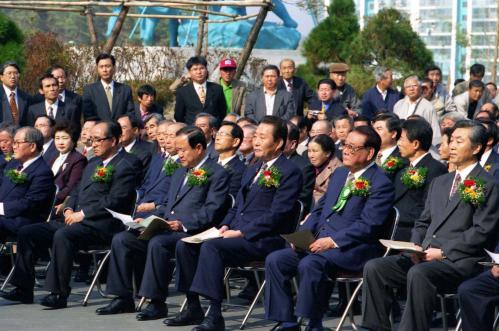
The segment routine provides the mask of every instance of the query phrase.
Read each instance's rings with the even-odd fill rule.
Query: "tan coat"
[[[324,194],[327,190],[329,182],[329,179],[332,173],[339,167],[343,165],[341,161],[337,157],[333,157],[328,164],[316,177],[313,193],[314,205],[316,205],[319,200]]]

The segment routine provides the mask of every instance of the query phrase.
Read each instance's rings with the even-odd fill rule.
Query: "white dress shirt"
[[[131,150],[135,144],[137,140],[138,139],[134,139],[131,143],[126,146],[124,146],[125,151],[129,153],[131,153]]]
[[[62,166],[66,160],[70,152],[68,152],[64,154],[59,154],[59,155],[55,160],[51,168],[54,175],[56,175],[59,171],[59,170]]]
[[[111,95],[114,96],[114,80],[109,84],[105,83],[102,79],[101,81],[101,85],[102,84],[105,91],[107,91],[107,87],[110,86],[111,88]]]
[[[221,160],[219,156],[217,163],[223,167],[225,167],[230,161],[236,157],[238,156],[235,153],[233,156],[226,158],[223,160]]]
[[[53,117],[55,120],[57,112],[58,108],[58,100],[56,100],[53,104],[49,104],[46,99],[45,101],[45,105],[46,115],[49,116],[49,107],[52,107]]]
[[[382,154],[381,158],[381,164],[384,164],[387,159],[397,147],[397,145],[396,145],[379,152]]]
[[[277,90],[268,92],[264,87],[264,91],[266,110],[266,115],[270,115],[269,116],[273,115],[273,111],[275,99],[276,93],[277,95]]]
[[[381,95],[384,102],[385,98],[386,100],[387,94],[387,90],[382,91],[378,86],[376,83],[376,88]]]
[[[487,161],[489,157],[492,152],[492,149],[491,149],[488,151],[483,153],[483,155],[481,157],[480,162],[479,162],[482,167],[484,167],[486,165],[486,161]]]

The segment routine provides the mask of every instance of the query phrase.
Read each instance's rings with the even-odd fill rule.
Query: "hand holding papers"
[[[296,249],[308,252],[310,252],[309,246],[316,240],[315,237],[310,230],[302,230],[289,234],[281,235],[282,239],[283,238]]]
[[[123,224],[131,229],[137,230],[141,232],[138,239],[143,240],[149,240],[155,235],[161,232],[168,231],[171,229],[165,219],[152,215],[138,222],[135,222],[130,215],[127,215],[115,212],[109,209],[106,209],[113,217],[120,220]]]
[[[390,249],[406,252],[413,253],[420,255],[424,255],[425,253],[420,246],[417,245],[411,242],[388,240],[380,239],[381,244],[386,247]]]
[[[193,236],[182,238],[181,240],[188,243],[195,244],[199,244],[212,239],[221,238],[222,236],[217,228],[213,227],[212,228]]]
[[[486,266],[499,266],[499,253],[493,253],[485,249],[486,253],[489,255],[492,260],[492,262],[479,262],[479,264]]]

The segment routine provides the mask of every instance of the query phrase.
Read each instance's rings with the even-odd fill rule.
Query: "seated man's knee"
[[[301,274],[310,272],[312,270],[321,270],[324,268],[324,264],[322,263],[321,258],[317,255],[315,255],[311,254],[306,256],[299,261],[298,266],[298,273]]]

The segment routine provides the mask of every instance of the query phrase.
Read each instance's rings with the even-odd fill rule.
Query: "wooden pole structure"
[[[118,38],[127,15],[129,10],[129,6],[123,5],[120,10],[118,17],[112,30],[110,36],[107,41],[103,49],[103,52],[106,53],[110,54]]]
[[[195,55],[197,56],[201,55],[203,49],[204,31],[206,17],[204,14],[199,17],[198,27],[197,40],[197,42],[195,51]]]
[[[252,28],[246,41],[243,49],[238,60],[238,65],[237,70],[235,75],[235,79],[239,79],[244,71],[245,66],[247,62],[255,44],[257,40],[259,33],[264,22],[269,10],[271,10],[271,3],[267,3],[269,5],[261,7],[255,22]]]
[[[495,39],[494,56],[491,73],[491,81],[496,82],[497,68],[498,59],[499,51],[499,0],[497,0],[496,3],[496,32]]]
[[[202,55],[205,57],[207,57],[208,53],[208,41],[209,43],[208,36],[208,32],[209,34],[208,28],[209,30],[208,21],[208,16],[205,14],[203,37],[203,48]],[[208,7],[204,7],[207,9],[208,9]]]
[[[86,7],[85,12],[90,38],[91,44],[94,49],[94,53],[98,53],[99,49],[97,34],[95,28],[93,17],[92,9],[90,7]]]

